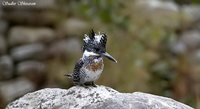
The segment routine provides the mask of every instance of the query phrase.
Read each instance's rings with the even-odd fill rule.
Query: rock
[[[170,46],[172,53],[177,54],[183,54],[187,52],[187,49],[186,44],[181,41],[178,41],[174,43],[170,45]]]
[[[50,46],[48,51],[49,51],[48,53],[52,56],[62,56],[73,55],[81,53],[81,45],[79,40],[75,38],[70,38],[72,39],[66,39],[58,41],[55,42],[50,45],[52,46]]]
[[[84,31],[89,31],[90,28],[88,23],[79,19],[75,18],[71,18],[69,19],[68,19],[64,21],[63,21],[58,25],[57,30],[58,34],[63,37],[69,35],[81,36],[86,32]]]
[[[190,56],[188,57],[191,61],[192,59],[192,61],[195,65],[192,66],[198,65],[196,66],[200,65],[200,50],[196,50],[194,53],[190,53]]]
[[[40,73],[44,73],[46,69],[46,67],[44,63],[36,61],[24,61],[22,62],[17,65],[17,73],[18,75],[22,75],[30,73],[35,73],[33,74]]]
[[[171,51],[176,54],[184,54],[188,52],[192,53],[190,52],[192,51],[199,48],[200,44],[200,33],[198,29],[194,29],[192,30],[185,31],[178,37],[180,37],[177,41],[170,45]],[[192,57],[193,59],[193,56]]]
[[[54,31],[52,29],[48,28],[35,28],[27,27],[18,26],[11,28],[11,29],[9,33],[9,44],[12,46],[17,45],[30,43],[37,42],[47,42],[51,41],[56,37]]]
[[[16,68],[16,72],[18,76],[21,76],[25,77],[33,83],[36,87],[40,87],[43,86],[46,81],[46,76],[47,78],[46,73],[47,69],[45,68],[47,68],[45,64],[42,62],[31,60],[27,61],[23,61],[17,64]]]
[[[147,6],[145,7],[152,10],[153,8],[153,10],[156,9],[165,10],[178,12],[178,7],[173,1],[169,0],[141,0],[143,1],[139,0],[136,0],[136,5],[138,5]]]
[[[153,24],[154,25],[163,26],[165,28],[175,29],[179,27],[180,25],[180,15],[179,17],[180,12],[178,6],[171,0],[135,0],[134,2],[133,11],[135,11],[136,15],[131,19],[138,19],[138,16],[140,16],[140,20],[141,18],[144,23],[145,21]],[[134,13],[135,12],[130,11],[131,16]]]
[[[91,87],[86,88],[79,86],[75,86],[67,90],[56,88],[48,88],[37,91],[32,93],[26,94],[26,95],[11,103],[5,108],[8,109],[193,109],[193,108],[181,103],[169,98],[154,95],[140,92],[130,93],[121,93],[111,88],[103,86]]]
[[[1,71],[0,76],[0,80],[2,80],[9,79],[13,77],[13,73],[14,67],[12,58],[9,56],[1,56],[0,59],[0,73]]]
[[[200,32],[197,30],[192,30],[188,31],[183,32],[183,33],[180,37],[182,38],[180,40],[184,43],[185,43],[188,48],[195,48],[199,46],[200,46]]]
[[[7,50],[7,45],[6,41],[4,37],[0,35],[0,55],[5,54]]]
[[[24,78],[17,78],[19,79],[9,81],[7,82],[1,82],[0,85],[0,94],[4,97],[2,98],[6,101],[5,102],[13,101],[12,100],[16,99],[16,98],[21,96],[27,93],[35,90],[35,87],[31,82]]]
[[[0,18],[0,34],[3,34],[3,36],[8,28],[8,22],[4,21],[6,20],[1,20]]]
[[[12,49],[11,50],[11,55],[14,60],[19,61],[30,59],[44,59],[45,57],[45,49],[46,49],[44,45],[39,43],[33,43],[35,44],[30,44],[24,45],[17,47],[16,47]]]
[[[190,19],[187,19],[191,22],[193,22],[197,20],[200,20],[200,12],[199,14],[200,10],[200,7],[198,6],[192,5],[188,5],[190,6],[184,6],[182,9],[183,14],[184,14]]]

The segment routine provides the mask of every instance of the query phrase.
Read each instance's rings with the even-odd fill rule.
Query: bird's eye
[[[101,50],[98,48],[96,48],[96,51],[99,52]]]

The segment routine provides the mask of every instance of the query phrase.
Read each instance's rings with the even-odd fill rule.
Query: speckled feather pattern
[[[94,57],[89,57],[83,61],[83,59],[81,59],[76,63],[73,74],[72,75],[73,80],[74,84],[83,84],[87,82],[92,82],[97,80],[101,74],[103,70],[104,64],[103,65],[103,60],[102,58]]]

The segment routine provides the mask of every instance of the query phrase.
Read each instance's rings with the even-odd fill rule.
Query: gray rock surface
[[[13,45],[17,45],[30,43],[37,42],[48,42],[52,40],[56,37],[54,31],[52,29],[48,28],[35,28],[27,27],[17,26],[12,28],[11,28],[9,36],[9,44],[13,46]]]
[[[189,30],[191,31],[186,31],[179,37],[181,37],[181,41],[185,43],[187,46],[187,47],[192,48],[196,48],[200,46],[200,34],[199,30]]]
[[[187,47],[185,43],[183,41],[179,40],[180,41],[177,41],[170,45],[171,51],[176,54],[183,54],[187,52]]]
[[[46,65],[44,63],[37,61],[24,61],[20,63],[17,65],[17,73],[18,75],[22,75],[30,73],[35,73],[33,74],[40,73],[44,73],[46,68]]]
[[[52,56],[63,56],[72,55],[79,54],[81,51],[81,45],[80,41],[76,38],[69,38],[71,39],[61,40],[57,41],[51,44],[48,50],[48,53]]]
[[[200,20],[200,15],[199,10],[200,12],[200,7],[196,5],[193,5],[189,6],[184,6],[183,9],[184,14],[188,15],[186,16],[189,17],[189,20],[192,21]]]
[[[45,52],[45,48],[44,44],[38,43],[33,43],[35,44],[30,44],[24,45],[17,47],[16,47],[12,49],[11,50],[11,56],[12,56],[14,60],[19,61],[30,59],[40,59],[44,58]]]
[[[178,7],[173,1],[169,0],[137,0],[135,1],[137,5],[142,5],[147,6],[145,7],[151,10],[155,9],[164,10],[173,11],[177,12],[178,11]]]
[[[185,31],[181,34],[179,39],[172,44],[170,46],[173,53],[178,54],[184,54],[188,52],[192,53],[191,50],[194,50],[199,48],[200,46],[200,33],[198,29],[193,29],[195,30],[191,30]],[[199,57],[198,54],[197,57]],[[193,56],[192,57],[193,59]]]
[[[81,35],[90,29],[90,28],[89,24],[85,21],[75,18],[71,18],[66,20],[65,20],[60,23],[57,27],[58,33],[61,34],[59,35],[63,37],[67,35],[75,35],[79,36]]]
[[[78,86],[75,86],[67,90],[66,89],[52,88],[54,89],[49,88],[43,89],[32,93],[26,94],[26,95],[11,103],[5,108],[8,109],[193,109],[193,108],[169,98],[154,95],[145,93],[138,92],[132,93],[121,93],[111,88],[103,86],[94,87],[90,87],[86,88]]]
[[[137,13],[140,17],[142,19],[144,18],[144,20],[148,19],[148,21],[149,21],[155,25],[163,26],[165,27],[174,29],[179,27],[180,26],[178,14],[179,14],[178,6],[171,0],[134,0],[134,6],[132,7],[137,8],[134,10],[136,10],[140,13]],[[131,14],[133,13],[131,12],[130,12]],[[136,18],[138,17],[137,15]],[[141,17],[142,15],[143,17]],[[167,16],[167,20],[166,18]]]

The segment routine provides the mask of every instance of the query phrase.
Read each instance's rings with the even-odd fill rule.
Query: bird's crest
[[[105,51],[106,46],[107,38],[106,34],[102,33],[102,35],[99,31],[99,34],[95,34],[95,33],[92,29],[89,34],[90,35],[85,34],[84,37],[83,41],[84,41],[83,47],[83,51],[85,51],[85,49],[94,49],[92,48],[104,49]]]

